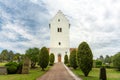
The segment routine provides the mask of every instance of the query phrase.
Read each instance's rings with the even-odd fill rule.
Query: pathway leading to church
[[[68,72],[64,66],[63,63],[56,63],[51,69],[42,76],[36,80],[75,80]]]

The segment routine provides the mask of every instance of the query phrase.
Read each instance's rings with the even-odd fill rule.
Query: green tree
[[[119,52],[113,56],[113,63],[114,67],[120,71],[120,52]]]
[[[89,46],[86,42],[83,42],[79,45],[77,54],[78,60],[78,65],[86,77],[87,75],[88,77],[89,72],[92,70],[93,60],[93,55],[91,50]]]
[[[100,57],[98,60],[99,61],[103,62],[102,63],[103,65],[104,61],[104,58],[101,54]]]
[[[53,65],[54,63],[55,57],[53,53],[51,53],[49,57],[50,65]]]
[[[110,66],[110,64],[112,61],[111,60],[111,56],[110,58],[107,54],[104,61],[104,63],[105,63],[109,64],[107,65]]]
[[[36,48],[28,48],[30,49],[26,50],[26,54],[25,54],[31,61],[31,68],[35,68],[36,63],[38,62],[39,50],[39,49],[35,47]]]
[[[7,61],[8,59],[8,53],[7,49],[6,49],[2,51],[1,54],[1,61]]]
[[[39,57],[39,64],[43,71],[44,71],[44,67],[45,68],[48,66],[49,62],[49,53],[47,48],[45,47],[44,47],[40,50]]]
[[[70,54],[70,66],[74,68],[75,70],[77,67],[77,58],[76,53],[76,49],[74,49]]]
[[[17,54],[14,54],[13,60],[20,62],[21,54],[19,53],[15,53]]]
[[[8,54],[8,58],[6,59],[10,62],[11,61],[13,61],[14,55],[13,51],[9,51]]]
[[[64,57],[64,64],[68,64],[68,56],[67,53]]]

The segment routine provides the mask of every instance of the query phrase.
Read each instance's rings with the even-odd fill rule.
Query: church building
[[[68,20],[63,13],[59,10],[55,16],[54,15],[53,20],[52,18],[49,25],[50,31],[50,54],[53,53],[54,53],[55,57],[55,62],[64,62],[64,58],[65,54],[69,55],[70,53],[70,41],[69,36],[70,24]]]

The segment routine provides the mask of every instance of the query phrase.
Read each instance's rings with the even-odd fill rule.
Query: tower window
[[[49,24],[49,28],[51,28],[51,24]]]
[[[60,22],[60,19],[58,19],[58,22]]]
[[[58,28],[57,30],[58,32],[62,32],[62,28]]]
[[[60,45],[61,45],[61,42],[57,43]]]

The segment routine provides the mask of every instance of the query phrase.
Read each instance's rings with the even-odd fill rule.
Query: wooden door
[[[58,62],[61,62],[61,55],[59,53],[58,58]]]

